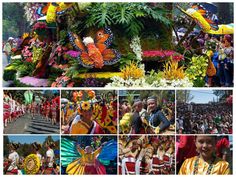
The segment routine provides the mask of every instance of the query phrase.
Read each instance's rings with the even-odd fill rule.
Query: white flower
[[[187,78],[189,77],[186,77],[183,79],[170,80],[162,79],[155,81],[150,85],[153,87],[166,87],[164,88],[173,87],[193,87],[193,83]]]
[[[146,84],[145,78],[141,78],[137,79],[130,78],[126,80],[123,79],[123,78],[116,76],[112,78],[111,77],[112,82],[107,84],[106,87],[150,87],[150,86],[147,82]]]
[[[142,53],[143,55],[141,47],[140,38],[137,36],[136,36],[132,38],[130,46],[133,51],[136,55],[136,57],[138,61],[142,61]]]
[[[87,46],[89,44],[94,43],[94,40],[90,37],[85,37],[83,40],[84,45]]]

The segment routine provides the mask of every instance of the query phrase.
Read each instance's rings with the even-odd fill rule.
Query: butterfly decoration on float
[[[76,50],[80,51],[81,53],[77,58],[79,62],[83,67],[90,68],[97,68],[101,69],[104,65],[112,65],[116,63],[120,60],[121,56],[121,55],[117,50],[113,49],[109,49],[110,45],[112,44],[113,38],[113,34],[110,28],[106,27],[103,29],[101,29],[96,32],[95,39],[91,37],[84,37],[82,41],[78,35],[72,32],[68,32],[70,42]]]

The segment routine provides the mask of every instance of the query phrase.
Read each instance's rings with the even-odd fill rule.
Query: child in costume
[[[195,142],[196,146],[196,149],[199,155],[186,159],[182,165],[179,172],[179,175],[226,175],[230,174],[229,163],[217,157],[215,153],[216,153],[216,137],[214,136],[206,136],[198,135],[200,136],[196,136]]]

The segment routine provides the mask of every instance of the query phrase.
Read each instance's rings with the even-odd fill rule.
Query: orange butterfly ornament
[[[121,55],[117,50],[113,49],[109,49],[110,44],[111,45],[113,38],[113,34],[110,29],[111,28],[105,28],[97,31],[96,35],[94,40],[92,37],[84,37],[82,42],[79,37],[79,36],[74,33],[70,32],[69,33],[69,39],[71,43],[75,49],[81,52],[82,53],[78,56],[78,60],[81,65],[87,68],[97,68],[101,69],[104,65],[112,65],[118,62],[121,57]]]

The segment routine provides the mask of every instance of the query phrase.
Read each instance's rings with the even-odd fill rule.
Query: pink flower
[[[179,61],[184,60],[184,59],[183,55],[176,55],[172,57],[172,59],[179,62]]]
[[[73,58],[77,58],[81,53],[81,52],[70,50],[66,52],[66,54]]]
[[[42,22],[38,22],[33,26],[33,30],[44,29],[48,28],[47,27],[46,23]]]
[[[175,51],[169,50],[152,50],[148,51],[143,51],[143,56],[146,57],[158,57],[163,58],[168,57],[172,57],[173,60],[178,61],[184,60],[184,57],[180,54],[176,53]]]
[[[25,61],[31,63],[32,61],[32,57],[28,57]]]

